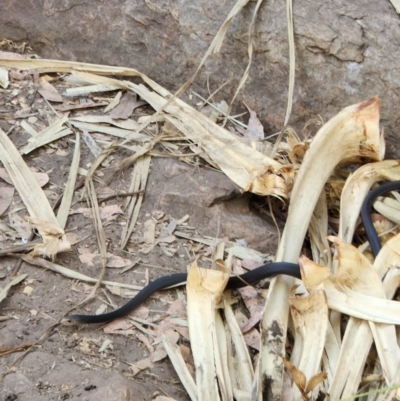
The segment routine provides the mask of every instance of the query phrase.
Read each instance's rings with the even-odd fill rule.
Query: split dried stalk
[[[143,195],[139,194],[128,198],[125,206],[125,210],[128,217],[127,222],[122,232],[121,237],[121,241],[120,245],[122,250],[125,247],[133,230],[137,220],[143,199]],[[146,155],[147,156],[140,156],[137,161],[133,170],[132,174],[132,178],[130,187],[128,191],[131,192],[135,191],[144,190],[146,186],[147,178],[149,173],[151,157]]]
[[[63,137],[71,134],[74,132],[69,128],[62,126],[69,121],[66,116],[56,121],[48,127],[43,130],[36,135],[32,137],[28,140],[28,145],[21,150],[21,154],[28,154],[34,150],[45,145]]]
[[[20,154],[6,134],[0,128],[0,159],[7,171],[14,185],[26,207],[30,216],[38,223],[36,225],[45,243],[35,246],[35,252],[42,255],[53,256],[60,252],[70,251],[70,245],[54,214],[46,196],[33,176],[31,171],[25,163]]]
[[[59,209],[57,215],[57,219],[62,229],[64,229],[67,221],[74,193],[76,180],[78,172],[80,159],[80,136],[77,132],[76,135],[75,148],[73,157],[67,182]]]
[[[172,363],[177,373],[191,400],[192,401],[197,401],[197,392],[196,385],[184,361],[178,345],[170,343],[165,336],[163,339],[163,344]]]
[[[343,340],[340,354],[335,373],[330,385],[329,393],[333,399],[351,396],[357,391],[365,364],[373,339],[375,340],[381,362],[385,368],[387,383],[389,384],[393,383],[394,370],[393,363],[397,368],[399,355],[397,342],[387,341],[387,334],[383,334],[383,338],[381,338],[379,333],[374,329],[375,333],[371,332],[370,325],[367,321],[351,318],[347,325]],[[399,262],[399,255],[396,250],[400,245],[400,235],[398,234],[386,243],[382,248],[374,262],[374,271],[378,278],[372,278],[370,273],[367,278],[365,270],[359,272],[359,279],[365,281],[368,287],[367,291],[373,293],[382,286],[380,279],[391,269],[395,268]],[[394,346],[396,347],[389,356],[386,352],[382,352],[382,343],[387,342],[386,348],[390,349]],[[349,263],[349,268],[352,269],[354,265],[352,257],[347,256],[342,258],[343,262]],[[394,286],[392,289],[387,291],[385,290],[383,295],[390,299],[393,297],[395,290]],[[393,285],[393,277],[387,276],[384,283],[385,288],[388,282]],[[391,328],[387,329],[380,325],[382,330],[389,330],[394,330],[394,326],[386,326]]]
[[[232,342],[235,351],[230,353],[232,361],[235,380],[237,384],[237,389],[251,394],[254,377],[254,372],[250,356],[240,328],[231,307],[231,300],[229,294],[224,294],[224,314],[229,332],[229,336]]]
[[[197,397],[198,401],[216,401],[220,399],[219,392],[222,391],[221,396],[223,400],[227,399],[226,392],[226,383],[224,379],[225,375],[221,370],[220,354],[216,323],[216,307],[229,278],[230,274],[208,269],[199,269],[195,261],[189,269],[187,283],[187,302],[188,320],[191,343],[196,372]]]
[[[293,295],[290,300],[291,312],[295,328],[296,335],[293,356],[297,357],[296,363],[292,360],[291,362],[304,374],[306,378],[310,378],[320,371],[321,360],[324,349],[326,334],[328,326],[328,309],[326,297],[323,290],[319,290],[304,298],[298,298]],[[297,387],[294,387],[295,398],[300,398],[300,393]]]

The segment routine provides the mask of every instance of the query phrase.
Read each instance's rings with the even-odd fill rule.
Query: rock
[[[181,86],[195,71],[202,57],[234,3],[202,0],[123,1],[114,0],[93,3],[80,0],[59,0],[25,1],[3,0],[0,21],[3,37],[19,42],[26,41],[41,57],[117,65],[136,68],[173,92]],[[382,101],[382,124],[388,144],[387,153],[389,157],[400,158],[398,105],[400,100],[398,66],[400,62],[400,29],[399,18],[390,2],[334,0],[316,5],[314,0],[293,3],[296,53],[296,77],[291,124],[300,131],[305,121],[320,114],[326,121],[344,107],[378,95]],[[261,5],[255,25],[253,59],[249,77],[236,102],[239,110],[246,111],[242,105],[243,99],[259,115],[268,135],[282,129],[286,107],[288,80],[288,47],[285,2],[271,1]],[[256,2],[250,2],[232,22],[220,53],[209,58],[193,86],[194,90],[207,97],[207,76],[212,92],[230,78],[231,82],[213,97],[218,101],[223,99],[229,102],[247,65],[247,31]]]
[[[251,248],[261,251],[274,254],[277,246],[277,232],[274,226],[253,212],[249,206],[250,194],[241,195],[239,188],[227,177],[222,173],[210,169],[191,167],[181,162],[169,159],[153,159],[152,167],[146,194],[146,203],[153,205],[153,209],[159,209],[177,219],[181,218],[186,214],[190,215],[189,225],[195,227],[196,231],[202,235],[228,237],[232,240],[244,239]]]

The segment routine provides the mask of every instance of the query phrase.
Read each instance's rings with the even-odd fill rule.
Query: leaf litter
[[[320,391],[334,399],[352,397],[359,391],[371,391],[369,399],[383,400],[383,393],[374,391],[381,388],[394,395],[400,382],[400,353],[397,327],[400,323],[400,308],[396,296],[399,279],[399,198],[395,194],[382,197],[375,204],[383,248],[373,261],[358,227],[358,216],[364,196],[379,181],[400,179],[399,161],[384,159],[384,140],[379,128],[379,100],[375,98],[345,108],[321,127],[314,137],[303,140],[288,126],[280,132],[277,141],[265,140],[262,127],[249,105],[250,120],[244,135],[248,140],[245,144],[233,125],[229,130],[219,124],[217,116],[208,117],[179,99],[178,95],[189,86],[197,73],[174,95],[143,74],[133,69],[61,61],[12,58],[3,52],[0,61],[4,96],[14,96],[18,101],[11,104],[7,121],[16,127],[20,125],[31,136],[23,146],[14,144],[4,131],[0,130],[0,158],[9,176],[8,182],[17,191],[14,196],[9,190],[3,216],[11,206],[10,197],[19,196],[26,207],[27,229],[24,233],[14,225],[21,238],[27,238],[33,225],[42,239],[30,255],[18,255],[25,262],[76,280],[95,283],[80,304],[94,297],[101,284],[107,285],[112,295],[131,296],[120,288],[138,290],[143,286],[104,281],[107,264],[120,268],[145,262],[123,258],[109,252],[104,230],[116,222],[120,227],[118,246],[129,257],[159,249],[169,257],[175,256],[177,237],[193,252],[187,285],[188,301],[171,301],[170,296],[157,294],[157,298],[171,304],[168,313],[157,311],[134,318],[144,310],[140,308],[128,318],[109,323],[103,332],[137,337],[150,355],[135,362],[127,361],[132,377],[153,368],[154,364],[168,355],[190,399],[257,399],[267,379],[274,384],[270,392],[286,399],[315,399]],[[192,163],[193,153],[222,171],[243,190],[291,202],[286,222],[275,260],[301,263],[302,282],[283,276],[271,280],[268,289],[243,288],[240,300],[230,292],[222,293],[232,268],[236,275],[249,261],[263,262],[268,256],[228,241],[200,237],[185,229],[185,223],[152,216],[139,226],[139,218],[154,149]],[[21,156],[35,151],[43,155],[62,145],[60,140],[74,145],[74,157],[63,190],[62,206],[56,218],[50,202]],[[70,244],[64,231],[73,206],[83,198],[87,198],[89,207],[73,209],[93,219],[98,253],[85,252],[92,264],[101,268],[96,279],[53,262],[57,254],[69,251]],[[103,205],[101,193],[118,171],[129,174],[124,204]],[[83,189],[77,193],[80,159],[79,132],[89,137],[94,157],[88,165]],[[105,360],[112,350],[112,342],[83,338],[78,341],[81,352],[91,357],[100,352]],[[45,101],[63,103],[52,105],[36,98],[46,121],[30,121],[32,108],[21,89],[30,83]],[[290,76],[286,123],[290,114],[294,80],[294,50],[290,1],[288,1]],[[230,21],[246,2],[239,1],[232,10],[202,61],[219,48]],[[147,104],[156,111],[145,119],[135,116],[135,110]],[[2,289],[2,300],[6,297],[10,288],[27,277],[21,274]],[[307,233],[310,241],[310,258],[299,256]],[[114,159],[119,151],[133,153],[122,161]],[[178,344],[180,338],[190,342],[192,354],[188,356],[187,347]],[[329,218],[338,220],[337,235],[329,224]],[[136,84],[126,79],[133,76],[140,77],[144,84]],[[249,32],[249,66],[252,57],[251,26]],[[199,268],[199,262],[212,264],[215,270]],[[101,142],[99,134],[120,138]],[[253,146],[252,141],[265,142],[266,147]],[[353,171],[342,166],[355,164],[359,167]],[[256,358],[247,346],[260,351]],[[89,114],[93,109],[110,115]],[[18,244],[4,236],[10,247]],[[349,317],[344,329],[342,314]],[[135,229],[135,236],[143,241],[131,241]],[[194,152],[189,155],[184,151],[188,147]],[[246,81],[246,70],[240,86]],[[13,351],[5,348],[2,355]],[[110,167],[106,175],[101,169]]]

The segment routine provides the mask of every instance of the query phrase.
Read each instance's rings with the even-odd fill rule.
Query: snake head
[[[59,322],[63,325],[68,326],[78,325],[80,323],[72,316],[66,316]]]

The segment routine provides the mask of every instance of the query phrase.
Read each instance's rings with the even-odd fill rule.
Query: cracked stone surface
[[[248,246],[262,252],[274,254],[276,250],[278,239],[277,231],[274,225],[252,211],[250,207],[250,198],[248,194],[241,195],[239,188],[228,178],[222,173],[204,168],[199,169],[171,159],[153,159],[150,180],[150,185],[146,193],[146,202],[153,205],[154,209],[159,209],[177,219],[181,218],[186,214],[190,216],[189,224],[202,234],[214,237],[227,237],[232,241],[244,239]]]
[[[3,37],[17,41],[27,41],[41,57],[71,60],[133,67],[146,74],[171,91],[175,90],[192,75],[219,27],[236,1],[182,0],[136,1],[29,0],[21,2],[4,0],[0,12],[0,21]],[[398,105],[400,100],[400,76],[398,68],[400,61],[400,19],[389,1],[383,2],[334,0],[323,2],[305,1],[293,3],[296,53],[296,79],[291,124],[300,131],[305,121],[320,114],[326,120],[346,106],[377,95],[382,99],[381,116],[387,142],[387,156],[400,158]],[[256,21],[254,41],[254,57],[248,80],[236,103],[238,112],[243,109],[243,100],[259,114],[267,135],[281,129],[285,113],[288,78],[288,47],[285,2],[269,1],[262,4]],[[220,53],[208,59],[192,88],[207,97],[207,76],[211,92],[228,80],[232,81],[215,96],[216,101],[221,99],[230,100],[247,64],[247,33],[255,2],[249,2],[230,27]]]

